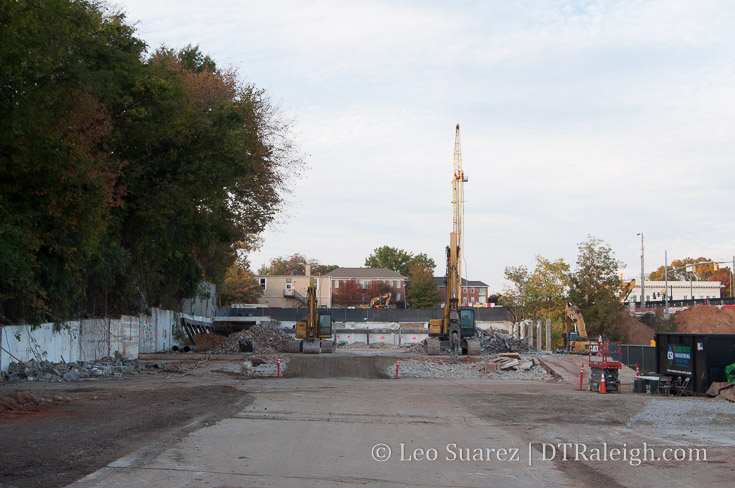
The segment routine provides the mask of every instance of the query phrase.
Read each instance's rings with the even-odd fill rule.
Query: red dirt
[[[623,318],[620,324],[620,330],[627,338],[626,344],[641,345],[649,345],[650,341],[654,339],[655,332],[653,328],[641,322],[634,317],[627,314],[623,314]]]
[[[214,348],[222,343],[226,338],[225,336],[209,333],[204,334],[198,334],[192,337],[195,344],[195,350],[198,352],[203,352]]]
[[[697,305],[687,310],[681,311],[675,314],[674,318],[676,326],[676,332],[688,333],[735,334],[735,310],[729,309],[721,310],[715,306]]]

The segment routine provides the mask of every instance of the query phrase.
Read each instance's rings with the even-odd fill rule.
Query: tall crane
[[[468,180],[462,169],[462,162],[459,124],[456,125],[455,144],[453,162],[453,179],[452,183],[453,193],[453,226],[450,235],[450,245],[446,248],[447,260],[447,265],[445,281],[447,295],[442,318],[429,320],[429,338],[427,338],[427,355],[439,355],[443,347],[449,349],[452,362],[457,362],[460,348],[463,354],[476,355],[481,352],[480,340],[476,338],[475,311],[473,307],[460,307],[462,286],[461,263],[461,253],[463,245],[462,227],[463,215],[463,184]]]

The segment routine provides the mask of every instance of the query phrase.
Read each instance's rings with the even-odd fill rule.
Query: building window
[[[465,295],[467,293],[467,289],[466,287],[462,289],[462,291]]]
[[[482,304],[486,303],[486,298],[484,296],[480,296],[478,301]]]
[[[266,285],[266,278],[260,278],[260,285],[265,291]]]
[[[687,294],[686,296],[685,294],[683,297],[683,300],[687,300],[688,298]]]
[[[339,288],[340,281],[339,280],[335,280],[334,283],[334,288],[337,289]]]
[[[485,296],[486,294],[486,288],[482,287],[478,288],[478,290],[479,296]]]
[[[471,297],[470,300],[470,301],[473,305],[475,302],[475,297]]]
[[[474,294],[475,292],[475,288],[473,287],[470,288],[470,293]]]

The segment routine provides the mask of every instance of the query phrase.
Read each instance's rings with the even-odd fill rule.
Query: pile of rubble
[[[519,353],[532,352],[536,350],[529,345],[527,339],[516,339],[494,334],[488,334],[480,337],[482,354],[491,354],[513,352]]]
[[[84,378],[105,377],[119,377],[125,374],[136,374],[142,367],[137,360],[130,360],[119,358],[105,358],[95,361],[82,361],[54,363],[45,360],[41,361],[33,360],[26,362],[11,362],[7,372],[0,372],[0,380],[19,381],[38,381],[42,382],[65,381],[76,381]]]
[[[506,371],[504,370],[521,371],[530,370],[534,365],[535,367],[537,359],[524,360],[520,354],[512,352],[510,353],[500,353],[497,358],[493,360],[493,362],[485,365],[486,370],[494,371],[495,370]]]
[[[445,358],[434,357],[422,359],[412,358],[400,359],[399,364],[399,377],[450,379],[487,379],[552,381],[553,377],[547,372],[535,360],[519,361],[525,364],[523,368],[509,367],[501,370],[500,361],[461,361],[457,364],[452,364]],[[386,368],[386,373],[392,378],[395,374],[395,364]]]
[[[290,335],[282,329],[278,327],[278,322],[272,321],[261,323],[250,328],[230,335],[221,343],[210,350],[213,353],[222,354],[244,352],[254,352],[264,354],[271,354],[277,352],[286,352],[288,349],[288,341],[292,339]]]

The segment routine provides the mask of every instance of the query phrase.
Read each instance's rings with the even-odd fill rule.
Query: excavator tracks
[[[431,337],[426,339],[426,350],[428,355],[439,355],[441,350],[441,346],[439,338],[433,338]]]
[[[472,339],[467,339],[466,342],[467,346],[466,351],[462,350],[464,354],[472,356],[481,355],[481,344],[479,339],[474,338]]]
[[[311,341],[303,340],[302,343],[302,352],[305,354],[320,354],[320,341]]]

